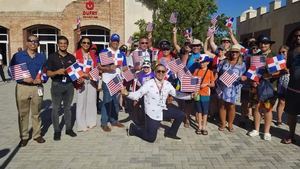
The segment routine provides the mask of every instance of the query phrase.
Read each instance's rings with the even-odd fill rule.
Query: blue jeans
[[[133,133],[132,134],[142,139],[151,143],[152,143],[156,140],[157,134],[157,132],[160,126],[160,121],[155,120],[151,119],[148,115],[146,115],[145,122],[145,127],[143,128],[136,125],[133,125],[132,131]],[[175,108],[170,107],[168,110],[164,110],[163,113],[163,120],[167,120],[174,119],[174,120],[170,128],[165,130],[165,134],[176,136],[179,128],[184,118],[184,113],[181,111]]]
[[[112,96],[111,96],[107,87],[106,83],[103,82],[102,84],[103,96],[103,100],[101,110],[101,126],[106,126],[108,122],[112,123],[116,123],[118,119],[119,107],[119,102],[116,94]]]

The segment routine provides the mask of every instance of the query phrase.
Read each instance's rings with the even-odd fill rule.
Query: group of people
[[[26,146],[29,138],[29,116],[30,110],[32,115],[33,139],[39,143],[45,142],[41,134],[41,126],[40,113],[43,96],[43,81],[38,72],[45,66],[47,72],[47,76],[51,77],[52,121],[54,132],[54,140],[61,140],[61,129],[59,125],[59,112],[62,107],[66,129],[66,134],[72,137],[78,136],[73,130],[71,113],[70,109],[74,94],[74,88],[77,95],[76,106],[76,120],[78,132],[84,132],[95,127],[97,123],[97,108],[101,113],[100,127],[105,132],[111,132],[111,126],[123,128],[123,124],[118,121],[118,114],[120,110],[125,109],[132,121],[127,130],[128,136],[136,136],[149,142],[155,142],[161,120],[170,120],[172,123],[171,127],[165,130],[164,137],[178,140],[182,139],[176,135],[182,122],[186,128],[190,126],[191,114],[195,112],[195,120],[197,124],[196,134],[208,136],[207,123],[208,116],[212,118],[218,116],[220,120],[218,130],[222,132],[226,129],[230,132],[234,132],[234,123],[236,111],[236,106],[240,99],[242,110],[241,122],[248,122],[251,111],[254,118],[254,129],[247,134],[252,137],[258,136],[261,118],[264,118],[263,140],[271,140],[270,128],[272,121],[272,111],[276,100],[278,99],[277,117],[277,126],[282,124],[281,114],[285,111],[288,115],[288,122],[290,129],[290,135],[281,141],[287,144],[295,142],[295,128],[297,120],[297,116],[300,112],[296,105],[300,103],[300,29],[294,31],[292,46],[281,46],[278,53],[284,55],[287,62],[287,67],[275,73],[268,73],[266,65],[262,65],[263,73],[258,81],[251,80],[245,74],[250,66],[251,58],[258,55],[266,59],[278,55],[270,49],[274,42],[268,36],[262,35],[256,39],[252,38],[242,46],[236,39],[230,28],[228,32],[229,36],[222,39],[220,45],[216,45],[213,34],[207,37],[203,43],[188,33],[184,33],[185,41],[182,46],[177,43],[177,27],[173,29],[172,43],[167,40],[161,40],[156,48],[152,46],[153,39],[150,32],[148,37],[140,37],[137,46],[133,45],[130,51],[126,45],[120,46],[120,36],[116,34],[111,34],[109,47],[99,52],[89,37],[81,37],[74,55],[68,52],[68,39],[64,36],[60,36],[57,41],[58,51],[49,55],[48,59],[37,51],[39,43],[38,37],[34,35],[29,36],[26,43],[28,49],[16,53],[11,60],[11,66],[22,63],[26,63],[31,77],[16,81],[16,99],[19,118],[21,146]],[[123,80],[123,87],[118,93],[111,95],[108,85],[117,76],[129,69],[134,72],[135,78],[129,81]],[[199,78],[198,87],[193,92],[187,93],[181,91],[182,86],[180,82],[183,76],[190,76]],[[75,82],[68,76],[66,69],[76,62],[82,66],[83,75]],[[111,64],[104,64],[97,53],[111,52],[115,62]],[[177,59],[185,66],[178,72],[171,72],[169,63]],[[263,84],[271,86],[273,95],[263,95],[261,91]],[[98,69],[100,80],[94,81],[88,73],[92,69]],[[97,107],[98,103],[99,92],[102,92],[102,102],[101,107]],[[136,52],[142,61],[136,63]],[[85,69],[85,65],[89,62],[91,69]],[[229,82],[225,82],[229,78],[234,78]],[[178,106],[173,106],[176,101]]]

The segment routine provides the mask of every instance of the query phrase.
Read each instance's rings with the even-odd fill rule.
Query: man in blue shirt
[[[31,111],[32,124],[33,130],[32,136],[35,141],[39,143],[44,143],[45,141],[41,135],[41,125],[40,112],[42,104],[43,96],[43,88],[41,79],[38,74],[39,70],[41,70],[44,65],[46,61],[46,57],[38,52],[37,54],[37,49],[39,45],[39,41],[36,35],[30,35],[27,40],[26,44],[28,49],[19,52],[14,55],[9,66],[13,66],[19,64],[26,63],[28,69],[30,73],[31,77],[20,80],[17,80],[16,91],[16,100],[18,112],[19,120],[19,126],[21,142],[20,141],[20,146],[23,147],[27,145],[29,138],[29,132],[28,128],[29,124],[29,116]]]

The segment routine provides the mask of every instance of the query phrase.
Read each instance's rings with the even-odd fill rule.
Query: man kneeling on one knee
[[[121,91],[122,94],[133,100],[137,100],[144,96],[145,111],[146,115],[145,120],[145,127],[140,127],[132,123],[130,125],[128,129],[128,135],[132,136],[133,135],[139,137],[144,140],[150,142],[154,142],[156,139],[158,130],[160,125],[160,121],[170,119],[174,119],[171,127],[165,130],[164,136],[167,138],[171,138],[177,140],[181,140],[181,138],[177,136],[177,132],[182,122],[184,117],[184,113],[178,109],[172,108],[167,108],[166,104],[166,100],[169,95],[180,99],[189,100],[193,97],[191,94],[180,93],[176,92],[175,88],[168,81],[164,80],[166,71],[166,67],[162,64],[158,64],[155,69],[155,78],[148,81],[136,92],[128,92],[124,87]]]

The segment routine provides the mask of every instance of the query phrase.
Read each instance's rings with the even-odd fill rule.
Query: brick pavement
[[[24,169],[94,169],[103,168],[107,169],[120,168],[129,169],[168,168],[172,169],[177,168],[191,169],[206,168],[300,168],[300,160],[299,145],[284,145],[280,143],[280,138],[282,134],[286,134],[287,126],[285,125],[281,128],[273,127],[271,132],[274,136],[270,142],[262,140],[261,137],[251,138],[246,135],[247,130],[235,126],[235,133],[219,132],[216,125],[212,123],[208,123],[209,135],[207,136],[196,135],[193,128],[180,128],[178,135],[182,137],[182,141],[178,142],[163,138],[163,129],[159,130],[157,141],[153,144],[145,142],[136,137],[127,137],[125,129],[113,128],[111,133],[105,133],[101,131],[99,125],[95,128],[83,133],[77,133],[78,137],[72,138],[63,134],[61,141],[57,142],[53,141],[53,129],[51,124],[45,134],[46,144],[38,144],[31,139],[26,147],[18,149],[14,149],[19,142],[18,131],[17,115],[14,97],[14,91],[15,83],[13,82],[6,84],[0,83],[0,111],[1,115],[0,122],[0,150],[9,149],[9,153],[0,159],[0,165],[12,156],[12,159],[6,168],[15,169],[15,168]],[[43,117],[49,117],[50,96],[49,92],[50,84],[49,81],[45,88],[46,109],[43,113]],[[126,113],[120,112],[120,119],[125,119],[129,116]],[[164,124],[169,126],[170,122],[164,122]],[[15,156],[11,153],[16,150]],[[297,133],[299,133],[300,129],[298,128]],[[76,131],[76,123],[74,128]]]

